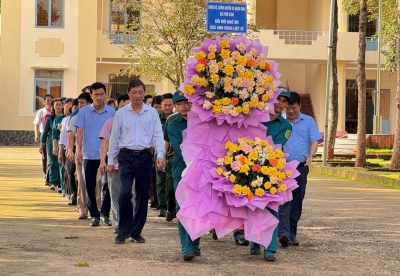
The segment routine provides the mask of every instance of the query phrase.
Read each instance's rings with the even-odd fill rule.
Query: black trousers
[[[77,187],[75,177],[76,165],[67,158],[65,158],[65,167],[64,165],[65,173],[65,189],[67,194],[77,193]]]
[[[88,209],[92,218],[96,217],[99,218],[100,216],[109,217],[111,206],[111,201],[107,183],[102,187],[102,202],[100,212],[97,208],[96,199],[96,194],[95,189],[96,191],[97,178],[96,180],[98,169],[100,164],[100,160],[89,160],[85,159],[83,164],[84,170],[84,175],[86,187],[87,197],[87,203]]]
[[[121,191],[119,197],[119,210],[120,214],[119,229],[121,233],[129,234],[133,237],[136,237],[141,234],[143,228],[146,222],[148,205],[148,195],[149,193],[152,168],[152,154],[149,152],[143,153],[139,155],[133,155],[132,153],[121,150],[118,155],[119,169],[121,184]],[[133,208],[131,200],[133,196],[132,191],[132,187],[134,180],[135,182],[136,204],[134,214],[133,213]]]

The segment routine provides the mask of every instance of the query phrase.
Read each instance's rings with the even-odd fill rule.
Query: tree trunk
[[[336,0],[334,5],[333,28],[332,54],[331,75],[330,91],[329,108],[328,129],[327,140],[327,159],[334,159],[334,150],[336,135],[338,120],[338,87],[337,64],[337,59],[336,55],[337,51],[337,45],[338,37],[337,33],[338,29],[338,11],[337,0]]]
[[[400,1],[398,1],[398,8],[397,17],[398,21],[397,26],[398,24],[397,37],[397,50],[396,54],[397,70],[397,83],[396,102],[397,108],[396,117],[396,121],[395,138],[392,156],[391,161],[390,169],[399,170],[400,170],[400,50],[399,52],[400,46]]]
[[[366,0],[360,0],[359,23],[359,44],[358,67],[357,81],[358,87],[358,118],[357,135],[356,158],[355,167],[364,167],[366,162],[366,91],[365,68],[365,62],[366,40],[367,13]]]

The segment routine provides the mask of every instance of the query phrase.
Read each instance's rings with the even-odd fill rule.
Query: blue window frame
[[[34,108],[34,112],[44,107],[44,96],[47,94],[51,94],[55,98],[60,98],[63,94],[63,71],[47,70],[35,70],[34,87],[35,93]]]
[[[36,15],[35,28],[64,28],[64,0],[36,0]]]

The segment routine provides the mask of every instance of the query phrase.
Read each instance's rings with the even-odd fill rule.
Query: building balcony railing
[[[109,39],[113,41],[113,44],[121,44],[132,43],[135,38],[137,38],[138,35],[136,33],[124,31],[110,30],[103,30],[102,33],[103,35],[107,35]]]
[[[285,40],[285,44],[294,45],[312,45],[313,41],[317,41],[320,36],[324,36],[324,31],[315,31],[293,30],[274,30],[274,35],[278,35],[279,39],[283,39]]]
[[[377,51],[378,47],[378,43],[377,39],[373,39],[372,37],[367,37],[366,40],[366,51]]]

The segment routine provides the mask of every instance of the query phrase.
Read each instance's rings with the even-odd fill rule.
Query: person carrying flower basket
[[[283,147],[286,143],[290,136],[292,129],[292,125],[282,116],[282,112],[287,105],[290,99],[290,92],[289,88],[281,86],[277,88],[280,88],[284,90],[279,94],[278,98],[278,103],[274,103],[274,108],[275,114],[271,114],[271,120],[263,123],[267,128],[267,136],[272,136],[274,144],[279,144]],[[270,245],[264,249],[264,259],[267,261],[275,261],[275,253],[277,252],[278,232],[278,227],[276,227],[273,233],[272,239]],[[252,242],[250,248],[250,254],[254,255],[258,255],[261,253],[260,249],[260,245]],[[269,208],[267,208],[278,220],[279,218],[279,213]]]
[[[182,172],[186,167],[185,161],[183,160],[181,146],[183,139],[182,133],[187,127],[187,113],[191,110],[191,105],[181,91],[176,91],[173,96],[173,102],[178,113],[175,119],[170,122],[167,127],[167,131],[170,142],[170,144],[174,150],[174,155],[172,169],[172,176],[174,180],[174,190],[176,190],[181,179]],[[200,256],[201,253],[199,248],[200,238],[196,238],[193,242],[183,225],[178,221],[178,226],[179,236],[182,247],[182,253],[184,261],[189,261],[196,256]],[[180,207],[177,201],[176,206],[176,212],[179,212]]]

